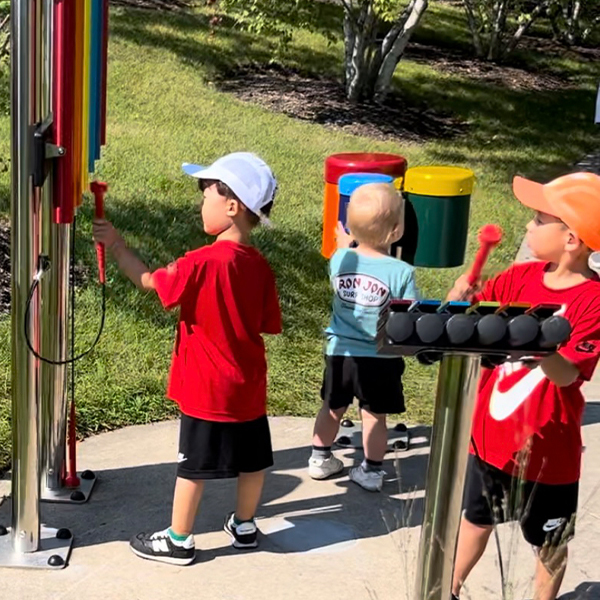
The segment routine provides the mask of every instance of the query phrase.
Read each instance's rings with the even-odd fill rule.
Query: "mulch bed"
[[[112,5],[138,8],[151,10],[174,11],[178,11],[188,9],[196,3],[191,0],[185,1],[187,0],[110,0]]]
[[[347,101],[342,83],[335,80],[276,65],[253,64],[243,66],[223,75],[216,83],[220,90],[232,93],[238,98],[299,119],[313,122],[354,134],[380,139],[388,139],[408,141],[419,141],[435,138],[450,138],[466,132],[466,124],[449,115],[434,111],[427,106],[411,104],[408,100],[395,93],[390,95],[388,100],[383,106],[370,103],[352,104]]]
[[[563,77],[541,72],[534,72],[518,67],[501,64],[497,64],[466,56],[457,52],[437,47],[411,43],[407,49],[406,57],[415,62],[423,63],[440,71],[470,78],[474,80],[492,84],[514,90],[535,91],[550,91],[564,89],[572,84]]]

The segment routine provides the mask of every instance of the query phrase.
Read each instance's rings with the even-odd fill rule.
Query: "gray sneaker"
[[[339,473],[343,470],[344,466],[343,462],[332,454],[331,456],[325,459],[316,458],[310,457],[308,464],[308,473],[311,478],[317,480],[322,480]]]
[[[381,491],[383,484],[383,480],[385,473],[383,470],[370,470],[368,471],[364,470],[362,466],[352,468],[349,472],[349,478],[367,491],[376,492]]]

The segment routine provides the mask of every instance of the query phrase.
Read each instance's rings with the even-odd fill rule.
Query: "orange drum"
[[[396,179],[404,176],[407,166],[406,158],[398,155],[382,153],[342,153],[329,156],[325,162],[325,186],[323,216],[323,233],[321,254],[329,259],[336,249],[335,234],[336,225],[340,218],[340,205],[338,187],[338,182],[341,176],[348,173],[376,173],[389,175]]]

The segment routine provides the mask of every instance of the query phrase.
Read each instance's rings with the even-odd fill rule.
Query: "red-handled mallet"
[[[77,474],[76,449],[76,414],[74,401],[72,401],[70,406],[68,438],[69,462],[67,473],[64,482],[65,487],[70,488],[76,488],[80,486],[80,480]]]
[[[478,239],[480,246],[470,271],[467,276],[467,281],[471,287],[480,279],[482,271],[492,249],[500,243],[503,234],[502,230],[499,226],[492,224],[488,224],[481,228],[478,235]]]
[[[93,181],[90,184],[90,189],[95,198],[95,218],[104,218],[104,197],[107,191],[108,186],[105,182]],[[96,248],[99,276],[99,280],[101,284],[105,284],[105,248],[103,243],[96,243]]]

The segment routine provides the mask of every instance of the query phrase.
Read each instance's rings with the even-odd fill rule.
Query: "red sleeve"
[[[536,262],[526,263],[513,265],[493,278],[485,282],[482,290],[473,298],[473,302],[486,301],[501,302],[501,303],[518,301],[524,284],[532,277],[539,277],[539,273],[544,267],[544,263]]]
[[[278,295],[274,274],[271,269],[267,266],[266,275],[266,286],[263,319],[261,329],[262,333],[271,334],[280,334],[282,331],[282,321]]]
[[[580,373],[580,378],[588,382],[592,377],[600,356],[600,303],[594,303],[594,305],[589,306],[583,311],[578,311],[579,315],[574,318],[571,315],[572,324],[572,333],[569,341],[558,351],[562,356],[574,364],[578,369]]]
[[[198,264],[187,256],[180,258],[166,267],[157,269],[152,275],[152,280],[156,291],[163,306],[168,310],[180,305],[182,297],[188,285],[193,280]]]

